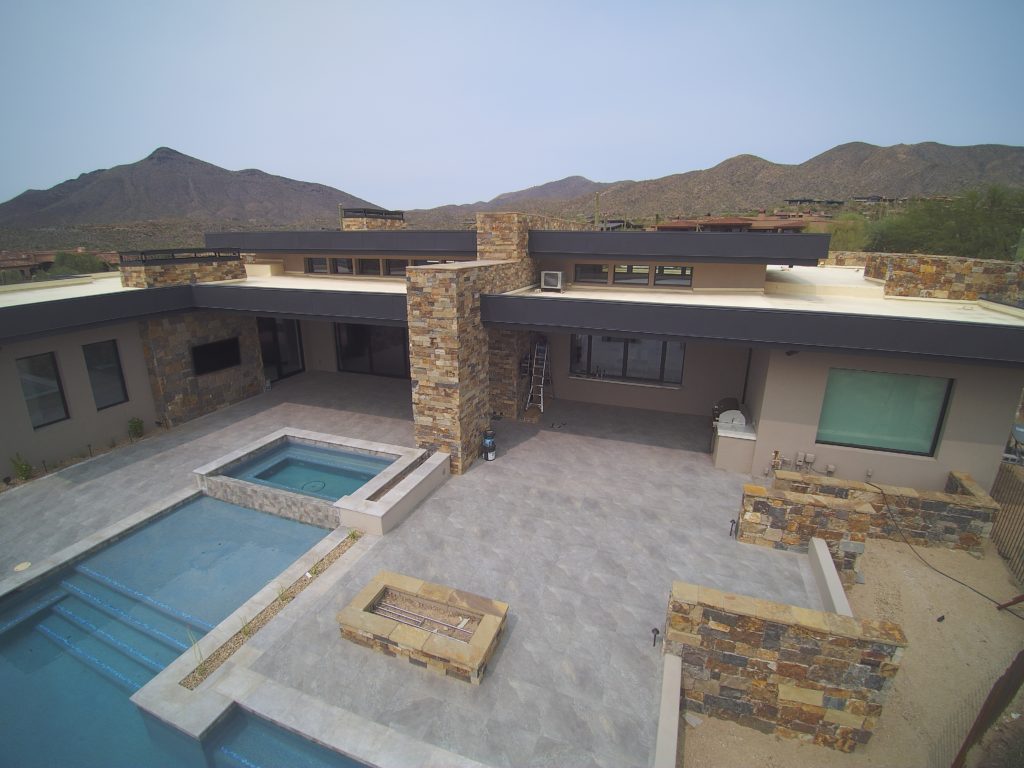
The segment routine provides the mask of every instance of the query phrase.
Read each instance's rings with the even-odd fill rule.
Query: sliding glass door
[[[338,323],[334,324],[338,371],[364,373],[401,378],[409,378],[408,332],[405,327]]]
[[[304,369],[301,333],[298,321],[275,318],[257,318],[264,372],[268,381],[276,381],[303,371]]]

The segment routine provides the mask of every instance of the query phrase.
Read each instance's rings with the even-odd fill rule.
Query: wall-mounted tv
[[[240,365],[240,346],[238,336],[205,344],[195,346],[191,348],[194,372],[197,376]]]

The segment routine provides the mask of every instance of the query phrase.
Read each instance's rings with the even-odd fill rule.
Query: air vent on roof
[[[541,271],[541,290],[546,291],[552,291],[556,290],[560,292],[564,291],[564,284],[563,286],[564,276],[562,271]]]

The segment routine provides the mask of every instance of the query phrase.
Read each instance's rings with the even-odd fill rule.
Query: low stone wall
[[[870,740],[879,718],[908,640],[899,626],[885,621],[863,620],[776,603],[675,581],[669,602],[665,638],[665,652],[679,656],[682,662],[682,698],[688,710],[728,720],[772,734],[849,752]]]
[[[780,548],[805,551],[811,536],[825,539],[844,585],[851,584],[857,560],[867,538],[906,539],[917,546],[940,546],[980,553],[983,541],[989,537],[1000,507],[967,473],[951,472],[944,492],[880,485],[876,487],[860,482],[777,470],[772,489],[751,485],[745,486],[739,540]]]
[[[819,260],[819,266],[839,266],[864,267],[866,264],[868,253],[857,251],[829,251],[827,259]]]
[[[122,286],[137,288],[144,288],[239,279],[246,279],[245,267],[241,260],[225,260],[207,263],[192,263],[126,266],[121,267]]]
[[[894,253],[867,253],[864,276],[885,281],[884,293],[889,296],[915,297],[958,300],[970,300],[985,299],[1024,308],[1024,264],[1017,262],[964,258],[947,256]]]
[[[812,538],[819,538],[825,542],[843,586],[848,588],[855,583],[859,558],[863,553],[874,510],[869,511],[859,502],[766,488],[749,484],[744,486],[738,538],[741,542],[806,553]]]

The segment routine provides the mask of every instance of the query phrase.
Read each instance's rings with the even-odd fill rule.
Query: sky
[[[276,0],[0,0],[0,202],[31,188],[44,189],[85,172],[138,161],[162,145],[232,170],[251,168],[335,187],[387,208],[408,209],[492,199],[496,195],[577,174],[599,181],[654,178],[709,167],[737,154],[754,154],[777,163],[800,163],[842,142],[1024,145],[1024,3],[1019,0],[886,0],[607,2],[560,2]]]

